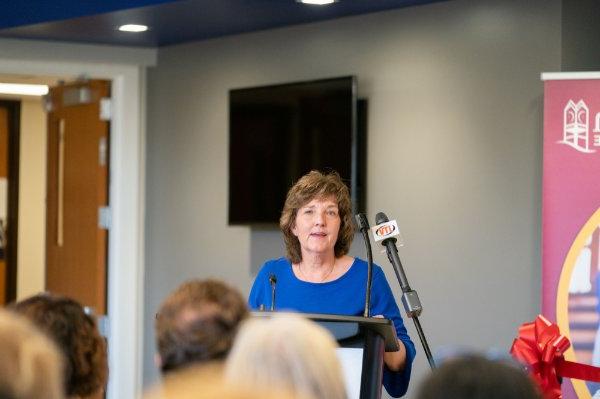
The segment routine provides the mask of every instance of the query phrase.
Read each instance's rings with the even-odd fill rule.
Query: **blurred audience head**
[[[39,294],[12,305],[12,309],[28,318],[54,341],[61,351],[65,359],[64,376],[65,390],[68,397],[79,397],[88,396],[102,391],[107,383],[108,371],[106,345],[104,338],[100,335],[94,318],[87,314],[79,303],[69,298],[51,294]]]
[[[196,280],[185,282],[166,298],[157,315],[155,327],[160,368],[165,373],[195,364],[224,360],[229,352],[241,321],[247,317],[249,313],[246,302],[239,292],[234,288],[220,281],[210,280]]]
[[[330,333],[316,324],[298,315],[280,314],[267,318],[253,318],[243,324],[227,361],[225,372],[226,379],[231,382],[241,382],[258,386],[286,390],[294,393],[295,397],[309,396],[318,399],[346,399],[346,394],[342,371],[336,352],[337,345]]]
[[[510,361],[491,360],[479,355],[468,355],[448,360],[430,374],[422,383],[418,391],[417,399],[444,399],[449,398],[462,399],[542,399],[533,380],[516,364]]]
[[[212,364],[201,364],[184,368],[175,373],[170,373],[166,374],[159,385],[151,389],[144,395],[144,399],[258,399],[297,399],[286,392],[265,387],[258,388],[254,386],[248,386],[242,383],[228,384],[223,379],[222,368],[213,362]],[[314,399],[307,397],[301,399]]]
[[[64,399],[62,366],[63,358],[56,345],[26,319],[4,310],[0,310],[0,399]]]

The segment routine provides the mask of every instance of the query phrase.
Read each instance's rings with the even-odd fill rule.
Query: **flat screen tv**
[[[263,224],[267,225],[278,223],[287,191],[302,176],[312,170],[337,171],[350,189],[355,211],[364,209],[364,137],[358,134],[358,116],[355,77],[348,77],[230,90],[229,95],[229,207],[228,220],[230,225]]]

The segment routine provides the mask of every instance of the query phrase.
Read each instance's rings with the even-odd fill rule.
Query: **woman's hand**
[[[395,352],[384,352],[384,363],[390,370],[394,372],[401,371],[404,369],[406,361],[406,349],[402,341],[398,340],[399,350]],[[384,318],[384,315],[376,315],[375,318]]]
[[[395,352],[384,352],[384,363],[390,370],[395,372],[403,370],[405,366],[406,360],[406,350],[404,345],[402,341],[398,340],[399,346],[399,350]]]

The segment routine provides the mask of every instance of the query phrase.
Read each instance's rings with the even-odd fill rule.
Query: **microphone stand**
[[[365,215],[361,213],[355,215],[358,226],[362,234],[365,244],[367,252],[368,265],[367,274],[367,282],[365,303],[365,307],[363,317],[370,317],[370,310],[372,278],[372,271],[373,267],[372,252],[369,236],[368,237],[369,226],[368,221]]]
[[[403,305],[408,317],[412,318],[430,366],[432,370],[436,368],[434,360],[426,338],[418,318],[422,311],[422,307],[417,292],[411,289],[403,269],[402,264],[398,255],[395,238],[389,238],[381,242],[385,245],[388,258],[393,267],[403,293],[402,300]],[[386,216],[384,222],[388,221]]]
[[[275,311],[276,288],[277,278],[275,274],[271,274],[269,278],[269,280],[271,287],[271,302],[270,311]]]

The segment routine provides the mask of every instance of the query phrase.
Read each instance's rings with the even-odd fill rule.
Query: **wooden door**
[[[48,137],[47,213],[46,236],[46,290],[74,298],[85,306],[92,307],[97,315],[106,315],[107,253],[108,231],[99,224],[100,208],[108,206],[109,136],[109,122],[100,117],[101,100],[110,97],[110,83],[106,81],[89,81],[52,87],[49,94]]]

